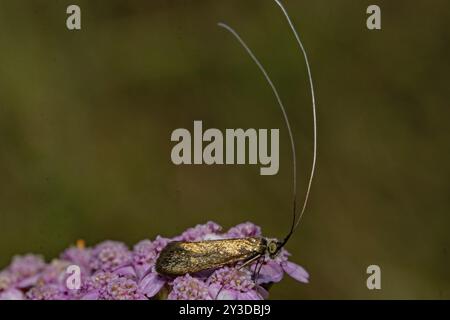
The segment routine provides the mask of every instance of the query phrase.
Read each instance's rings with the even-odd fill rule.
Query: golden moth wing
[[[156,263],[156,271],[161,274],[175,276],[198,272],[205,270],[218,268],[230,264],[249,259],[265,252],[265,240],[261,238],[250,238],[231,239],[190,242],[182,242],[178,241],[170,242],[161,252]]]

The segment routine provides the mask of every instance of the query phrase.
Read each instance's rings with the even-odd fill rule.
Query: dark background
[[[0,0],[0,267],[6,266],[13,255],[29,252],[44,254],[48,260],[81,237],[89,246],[106,239],[121,240],[131,245],[144,238],[153,238],[158,234],[171,237],[196,224],[214,220],[226,228],[248,220],[263,226],[264,235],[282,237],[290,226],[291,170],[289,143],[283,120],[270,90],[256,67],[230,35],[215,25],[223,20],[240,32],[270,73],[287,107],[298,149],[300,191],[305,190],[312,154],[312,129],[310,97],[303,58],[278,7],[271,0],[223,1],[24,1]],[[271,289],[273,299],[338,298],[344,299],[375,298],[450,298],[449,108],[448,97],[450,8],[447,1],[284,1],[308,51],[316,89],[318,107],[319,143],[317,173],[304,222],[287,246],[294,261],[304,266],[311,274],[311,284],[300,284],[288,278]],[[277,176],[259,176],[259,166],[174,166],[170,159],[170,133],[177,128],[192,128],[194,120],[203,120],[204,128],[280,128],[280,170]],[[65,25],[67,5],[79,4],[82,11],[82,31],[68,31]],[[366,289],[366,267],[373,263],[382,267],[382,290],[376,292]],[[366,27],[366,7],[377,3],[382,9],[382,31],[369,31]]]

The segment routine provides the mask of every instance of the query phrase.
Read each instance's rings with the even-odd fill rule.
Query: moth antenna
[[[225,23],[219,22],[218,25],[223,28],[230,32],[238,41],[252,59],[264,76],[266,80],[271,88],[276,98],[278,104],[282,112],[283,116],[288,132],[291,144],[292,157],[293,169],[293,216],[292,225],[289,233],[287,239],[289,238],[293,231],[294,226],[296,219],[296,205],[297,183],[296,178],[297,174],[295,145],[291,128],[290,124],[284,105],[276,88],[268,74],[263,66],[256,57],[248,46],[242,39],[236,31]]]
[[[309,197],[316,166],[317,152],[317,128],[316,107],[316,103],[313,83],[310,65],[306,51],[300,38],[291,20],[287,11],[279,0],[274,0],[277,5],[279,6],[287,21],[289,26],[292,31],[297,43],[299,46],[305,60],[308,76],[310,87],[312,103],[313,123],[313,157],[310,175],[308,182],[307,188],[303,205],[299,216],[292,228],[291,231],[285,239],[283,244],[285,244],[289,238],[299,225],[305,211]]]

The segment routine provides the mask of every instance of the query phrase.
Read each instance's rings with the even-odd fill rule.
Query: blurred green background
[[[287,107],[298,149],[300,191],[305,189],[312,153],[312,130],[310,96],[303,58],[278,7],[271,0],[223,1],[105,1],[26,1],[0,0],[0,267],[6,266],[13,255],[29,252],[42,253],[48,260],[81,237],[89,246],[106,239],[122,240],[131,245],[144,238],[153,238],[158,234],[171,237],[196,224],[214,220],[226,228],[248,220],[261,225],[266,236],[282,237],[289,228],[291,201],[291,169],[289,143],[282,117],[270,90],[256,67],[229,33],[215,26],[218,21],[227,22],[239,32],[269,71]],[[272,289],[272,299],[302,299],[317,298],[366,299],[450,298],[449,107],[447,98],[450,48],[450,6],[448,1],[375,1],[382,9],[382,31],[369,31],[365,26],[369,1],[284,1],[308,51],[317,93],[319,134],[318,166],[309,206],[301,227],[287,246],[293,261],[303,265],[311,274],[311,284],[299,284],[287,277]],[[280,172],[275,176],[259,176],[259,166],[175,166],[170,159],[170,133],[178,127],[192,130],[193,120],[203,120],[204,128],[281,128]],[[82,31],[67,31],[65,27],[67,5],[78,4],[82,11]],[[382,267],[382,291],[369,291],[366,287],[366,267],[373,263]]]

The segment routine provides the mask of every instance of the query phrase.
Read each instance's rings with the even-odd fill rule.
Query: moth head
[[[281,249],[282,248],[282,244],[280,241],[269,239],[271,240],[267,240],[267,251],[271,259],[275,258]]]

